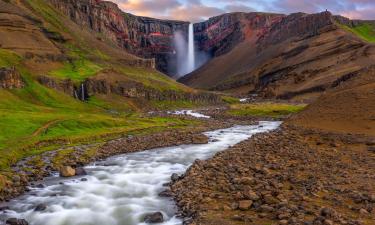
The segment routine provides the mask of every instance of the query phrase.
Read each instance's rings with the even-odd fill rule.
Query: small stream
[[[216,153],[247,139],[254,134],[270,131],[278,128],[281,122],[269,122],[263,121],[259,125],[243,126],[236,126],[226,129],[217,130],[205,133],[210,139],[209,144],[193,145],[184,145],[164,148],[160,148],[142,152],[120,155],[85,167],[88,173],[84,180],[80,178],[62,179],[55,176],[46,180],[46,188],[34,188],[27,194],[10,202],[10,209],[0,215],[1,221],[11,217],[24,218],[32,225],[143,225],[142,220],[147,213],[162,212],[165,220],[164,225],[182,225],[181,219],[175,217],[176,208],[172,199],[160,197],[157,195],[166,188],[162,185],[169,182],[173,173],[183,174],[190,165],[197,159],[207,159]],[[48,207],[43,211],[34,211],[35,207],[40,204],[44,204]]]

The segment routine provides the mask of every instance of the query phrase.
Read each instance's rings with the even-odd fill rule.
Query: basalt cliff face
[[[345,78],[367,66],[374,64],[375,54],[375,46],[356,35],[351,29],[360,26],[374,27],[374,21],[351,20],[340,16],[334,16],[328,11],[315,14],[296,13],[286,16],[286,15],[251,13],[235,13],[213,18],[207,22],[195,25],[197,48],[210,52],[213,57],[210,61],[197,70],[178,81],[196,88],[212,90],[226,91],[240,95],[256,94],[263,97],[309,100],[317,97],[326,90],[335,87],[338,83],[345,82]]]
[[[121,11],[117,5],[111,2],[98,0],[49,0],[53,5],[71,19],[80,25],[99,33],[130,53],[143,58],[155,58],[157,69],[165,73],[172,75],[176,74],[177,68],[175,57],[174,34],[177,30],[184,33],[187,38],[188,27],[189,23],[181,21],[163,20],[137,16]]]
[[[204,22],[194,24],[194,32],[196,45],[198,50],[210,53],[212,56],[216,57],[227,53],[240,43],[246,40],[252,40],[254,41],[262,35],[274,24],[280,21],[284,16],[280,14],[262,13],[229,13],[223,15],[211,18]]]

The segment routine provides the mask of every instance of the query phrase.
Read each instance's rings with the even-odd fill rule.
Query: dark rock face
[[[7,220],[6,223],[8,225],[27,225],[29,224],[26,220],[22,219],[11,218]]]
[[[262,34],[274,24],[280,21],[285,16],[280,14],[254,13],[231,13],[211,18],[207,21],[200,23],[194,24],[195,40],[199,50],[209,52],[214,56],[219,56],[228,52],[241,42],[247,40],[252,39]]]
[[[0,68],[0,88],[9,89],[23,88],[25,85],[25,84],[21,76],[18,72],[14,67],[10,68]]]
[[[135,81],[124,79],[122,75],[117,80],[118,74],[111,70],[104,71],[98,76],[86,79],[82,84],[76,85],[69,79],[58,81],[53,78],[45,76],[41,76],[38,78],[38,82],[45,86],[59,91],[81,100],[86,100],[91,96],[98,94],[114,94],[130,98],[139,98],[149,100],[186,100],[198,103],[217,103],[221,102],[221,98],[217,95],[211,93],[205,92],[194,93],[169,90],[162,91],[151,87],[147,87],[141,83]]]
[[[103,35],[129,52],[143,58],[155,58],[157,69],[168,74],[173,74],[176,72],[175,57],[175,50],[173,44],[173,35],[176,30],[180,30],[187,35],[188,29],[188,22],[163,20],[135,16],[121,11],[115,3],[96,0],[49,0],[54,6],[77,23],[81,25],[89,28]]]
[[[280,22],[274,24],[269,31],[260,36],[258,40],[258,50],[260,51],[265,48],[269,46],[286,40],[293,37],[303,37],[315,36],[327,30],[325,29],[333,29],[335,28],[331,13],[328,11],[316,14],[295,13],[281,19]]]
[[[145,216],[144,221],[144,222],[149,223],[161,223],[164,221],[163,214],[161,212],[157,212],[155,213],[149,214]]]

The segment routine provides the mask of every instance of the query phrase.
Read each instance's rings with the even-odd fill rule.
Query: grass
[[[369,23],[365,23],[358,26],[352,27],[341,25],[344,29],[349,31],[355,34],[364,40],[369,42],[374,43],[375,41],[375,25]]]
[[[102,67],[87,60],[82,58],[80,59],[75,60],[72,62],[66,62],[63,67],[57,70],[53,71],[50,72],[49,75],[59,78],[64,79],[70,79],[76,82],[81,82],[87,78],[92,76],[96,74],[101,70],[102,70]]]
[[[223,96],[221,97],[224,102],[229,104],[233,104],[240,103],[239,99],[237,98],[236,98],[229,96]]]
[[[17,55],[17,54],[11,51],[3,49],[0,48],[0,67],[8,67],[16,65],[20,62],[21,58],[21,57]]]
[[[127,133],[137,132],[141,130],[156,130],[187,126],[191,123],[190,121],[172,118],[143,118],[135,112],[118,96],[118,102],[106,100],[105,96],[100,96],[92,98],[89,102],[85,103],[77,100],[69,96],[45,87],[33,80],[31,74],[21,67],[17,67],[27,84],[25,88],[21,89],[10,90],[0,89],[0,133],[0,170],[6,170],[12,164],[24,157],[37,155],[42,152],[52,150],[46,146],[51,146],[63,144],[69,144],[96,141],[101,141],[123,135]],[[117,113],[110,112],[112,108],[116,108]]]
[[[237,116],[245,116],[268,117],[274,117],[276,118],[288,115],[294,113],[296,113],[304,109],[305,105],[286,104],[282,103],[275,103],[267,102],[265,103],[242,104],[235,104],[230,106],[230,108],[227,113]]]

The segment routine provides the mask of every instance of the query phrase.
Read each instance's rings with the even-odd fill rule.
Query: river
[[[142,220],[147,213],[162,212],[164,219],[163,225],[182,225],[182,220],[176,217],[176,208],[172,199],[159,197],[159,193],[165,189],[164,184],[169,182],[173,173],[183,174],[190,165],[197,159],[206,159],[211,157],[215,154],[251,137],[253,134],[271,131],[279,127],[280,122],[272,122],[262,121],[258,125],[236,126],[230,128],[212,131],[204,133],[210,138],[209,144],[191,145],[185,145],[163,148],[111,157],[104,161],[98,162],[85,167],[88,175],[83,177],[66,179],[56,177],[48,178],[44,188],[34,188],[26,194],[10,202],[10,209],[0,215],[2,219],[13,217],[26,219],[32,225],[143,225]],[[42,211],[34,211],[35,207],[40,204],[47,205],[46,209]]]

